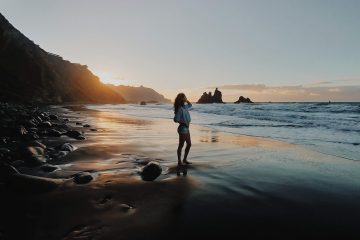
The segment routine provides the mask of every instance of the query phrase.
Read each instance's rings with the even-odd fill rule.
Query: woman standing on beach
[[[179,123],[179,125],[177,131],[179,135],[179,143],[177,151],[178,163],[179,167],[180,166],[184,164],[191,164],[187,159],[188,154],[191,146],[191,139],[189,130],[189,126],[191,119],[188,109],[192,107],[192,105],[187,99],[184,93],[179,93],[175,99],[174,104],[174,111],[175,115],[174,120],[175,122]],[[186,142],[186,146],[183,160],[181,163],[181,152],[185,142]],[[184,104],[187,103],[186,105]]]

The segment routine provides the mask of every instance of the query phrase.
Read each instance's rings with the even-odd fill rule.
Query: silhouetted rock
[[[254,103],[248,98],[246,98],[242,96],[240,96],[238,100],[235,102],[233,103]]]
[[[141,176],[144,181],[152,181],[156,179],[161,173],[162,171],[162,169],[158,162],[152,161],[151,161],[142,169]]]
[[[54,165],[49,164],[45,164],[41,166],[40,169],[45,172],[52,172],[56,170],[61,169],[59,167]]]
[[[141,101],[140,104],[141,105],[146,105],[146,102],[145,101]]]
[[[82,172],[75,174],[74,178],[74,182],[78,184],[85,184],[90,182],[93,178],[91,174],[87,172]]]
[[[37,155],[33,155],[35,156],[28,157],[24,159],[24,163],[26,166],[33,167],[40,166],[46,163],[47,161],[47,160],[45,156]]]
[[[75,147],[69,143],[66,143],[62,144],[54,148],[62,151],[64,151],[71,152],[75,150]]]
[[[75,64],[65,60],[60,56],[47,52],[30,40],[8,22],[4,16],[0,14],[0,101],[23,102],[39,102],[52,103],[75,102],[104,103],[125,103],[124,99],[120,94],[101,82],[97,76],[93,75],[86,65]],[[44,115],[42,121],[48,121],[50,118]],[[55,119],[53,115],[52,119]]]
[[[213,96],[211,92],[208,93],[204,92],[202,96],[200,98],[197,103],[224,103],[222,99],[222,95],[221,91],[217,90],[219,89],[217,87],[214,92],[214,94]]]
[[[82,133],[76,130],[69,130],[71,131],[67,131],[66,134],[68,136],[74,138],[78,140],[84,140],[85,138],[82,134]]]

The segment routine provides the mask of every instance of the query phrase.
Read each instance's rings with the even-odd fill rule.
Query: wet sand
[[[291,238],[315,236],[320,237],[334,236],[341,237],[359,236],[357,221],[360,216],[360,182],[358,178],[360,171],[358,162],[322,154],[303,147],[269,139],[230,134],[195,125],[191,126],[192,144],[189,160],[194,163],[188,167],[180,169],[176,168],[177,126],[171,120],[138,118],[109,112],[91,110],[74,106],[70,108],[53,107],[55,111],[63,112],[75,128],[77,120],[90,124],[91,128],[84,128],[86,140],[79,141],[62,137],[61,141],[71,142],[77,149],[64,157],[53,161],[62,169],[51,173],[25,168],[18,169],[23,173],[52,178],[62,181],[58,188],[48,193],[38,194],[10,191],[0,186],[5,195],[0,202],[2,223],[0,231],[4,239],[178,239],[200,237],[224,237],[232,235],[239,237],[268,237]],[[138,173],[142,165],[151,160],[159,161],[163,170],[162,175],[153,182],[144,182]],[[77,185],[70,178],[78,171],[88,171],[95,179],[87,184]],[[60,139],[48,138],[45,145],[56,145]]]

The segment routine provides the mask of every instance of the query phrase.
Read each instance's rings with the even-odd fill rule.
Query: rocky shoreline
[[[57,163],[61,162],[60,160],[77,148],[72,143],[78,141],[82,141],[86,139],[86,132],[95,132],[97,129],[88,124],[77,119],[71,121],[59,112],[48,106],[25,105],[6,103],[0,103],[0,186],[8,190],[17,190],[22,192],[41,193],[51,191],[70,179],[53,178],[40,176],[36,173],[51,173],[57,171],[61,171],[61,167]],[[149,162],[149,166],[145,166],[140,174],[145,181],[150,180],[155,180],[161,173],[161,167],[153,163]],[[84,172],[80,171],[72,175],[72,181],[76,184],[86,184],[93,180],[92,175],[88,172]],[[73,105],[67,108],[74,109]],[[154,169],[149,172],[148,169]]]

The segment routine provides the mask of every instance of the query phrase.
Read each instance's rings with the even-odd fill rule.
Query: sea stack
[[[240,103],[253,103],[250,98],[246,98],[242,96],[240,96],[238,100],[233,103],[235,103],[239,104]]]
[[[211,92],[208,93],[204,92],[203,94],[197,102],[198,103],[225,103],[222,100],[222,95],[221,91],[217,90],[219,89],[217,87],[214,92],[214,94],[213,96]]]

